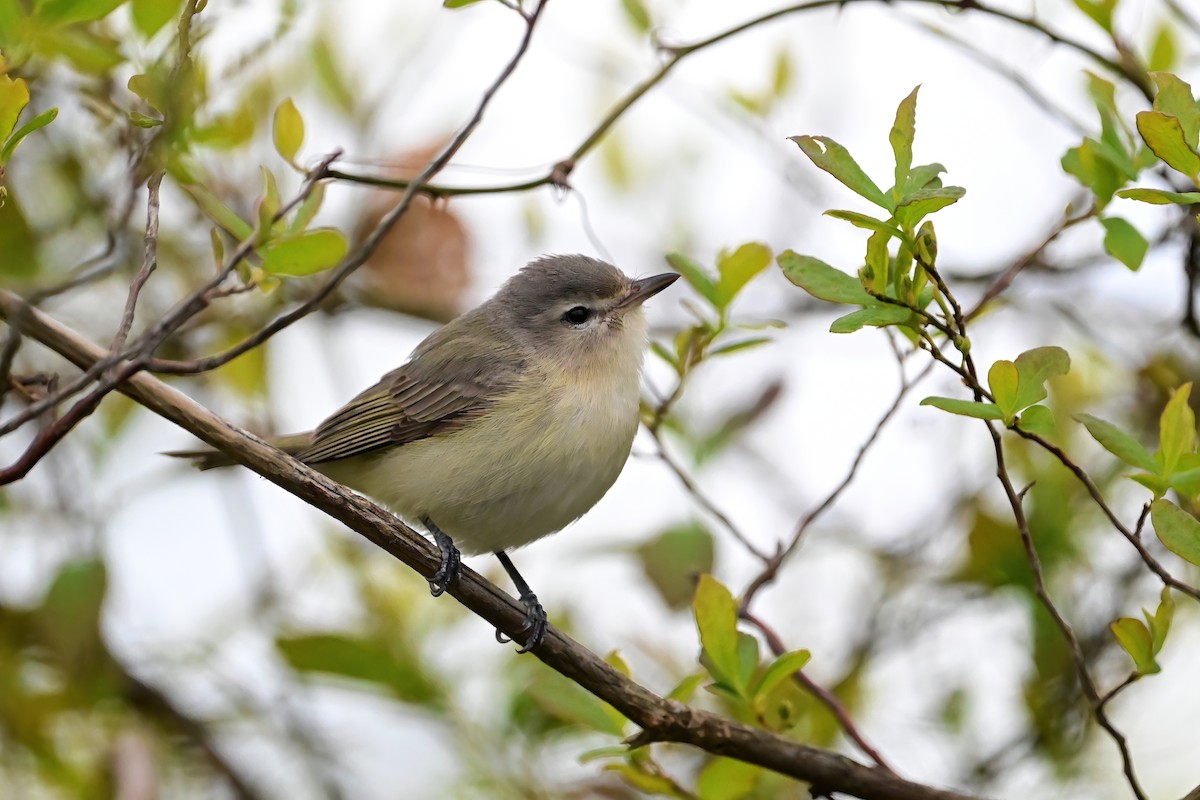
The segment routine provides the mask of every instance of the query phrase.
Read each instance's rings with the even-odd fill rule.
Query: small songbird
[[[528,264],[490,299],[436,331],[420,343],[406,363],[351,400],[311,432],[281,437],[274,444],[322,473],[385,504],[404,519],[425,526],[441,551],[441,565],[429,583],[435,597],[447,589],[458,573],[461,553],[494,553],[517,588],[526,611],[524,652],[534,649],[546,633],[546,613],[505,552],[565,528],[595,505],[614,483],[628,458],[639,421],[640,373],[648,334],[641,304],[679,278],[671,272],[633,281],[609,263],[581,255],[546,256]],[[234,463],[215,450],[172,453],[194,459],[203,470]]]

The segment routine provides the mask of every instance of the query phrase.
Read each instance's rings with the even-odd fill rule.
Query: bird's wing
[[[361,393],[327,419],[314,431],[311,443],[296,455],[307,463],[317,463],[365,454],[383,448],[400,446],[443,432],[459,428],[486,414],[498,398],[514,388],[523,366],[520,358],[497,358],[495,354],[488,358],[447,359],[437,357],[446,351],[428,347],[436,342],[426,341],[413,360],[383,377],[380,382]],[[468,346],[464,352],[480,352]]]

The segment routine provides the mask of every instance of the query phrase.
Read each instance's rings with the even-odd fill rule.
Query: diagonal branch
[[[840,792],[869,800],[969,800],[969,796],[901,779],[881,768],[865,766],[839,754],[816,748],[659,696],[619,672],[594,653],[551,626],[542,644],[533,651],[540,660],[612,706],[642,728],[634,743],[671,742],[691,745],[710,753],[746,761],[809,783],[815,793]],[[258,438],[231,425],[177,391],[144,373],[137,373],[119,387],[129,397],[234,457],[237,461],[344,524],[427,578],[434,574],[440,561],[435,547],[382,508],[316,472]],[[105,357],[107,351],[43,313],[29,308],[12,293],[0,291],[0,317],[21,325],[23,334],[44,344],[84,369]],[[447,591],[468,609],[519,642],[528,635],[522,629],[525,613],[511,598],[465,566],[460,579]]]

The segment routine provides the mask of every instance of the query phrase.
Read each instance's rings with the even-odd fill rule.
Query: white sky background
[[[1091,130],[1095,116],[1083,88],[1083,69],[1092,67],[1077,55],[998,19],[872,4],[791,17],[690,57],[618,124],[638,175],[635,192],[617,195],[604,178],[598,154],[588,157],[572,176],[599,244],[628,272],[645,276],[665,269],[664,253],[678,248],[711,265],[717,250],[749,241],[793,248],[847,269],[860,265],[864,232],[818,213],[830,207],[869,209],[804,158],[785,136],[805,133],[829,135],[847,147],[878,183],[892,173],[887,137],[896,103],[921,83],[914,163],[939,161],[948,167],[947,182],[968,188],[964,200],[935,217],[945,272],[987,271],[1010,262],[1040,240],[1077,189],[1057,160],[1079,135],[1033,106],[1019,89],[902,20],[920,17],[1013,64]],[[347,592],[322,569],[328,526],[315,511],[249,474],[204,473],[144,492],[180,467],[154,454],[190,441],[164,421],[143,418],[122,449],[123,474],[103,475],[90,492],[116,499],[104,543],[116,568],[105,623],[129,654],[163,654],[251,613],[246,574],[263,567],[254,545],[260,527],[266,562],[288,592],[297,626],[318,627],[351,614]],[[750,434],[746,449],[723,456],[697,476],[723,509],[768,550],[841,476],[895,392],[897,370],[884,337],[869,330],[850,336],[828,334],[833,312],[806,316],[777,334],[775,345],[706,365],[690,385],[681,411],[691,420],[716,419],[776,377],[786,380],[785,397]],[[989,442],[981,426],[917,406],[925,394],[956,394],[961,388],[939,373],[911,395],[851,487],[757,608],[790,645],[815,653],[810,672],[817,679],[834,675],[873,596],[876,577],[847,533],[877,544],[945,523],[939,489],[960,482],[994,484]],[[431,3],[341,2],[327,18],[307,4],[298,14],[296,41],[335,18],[336,40],[363,93],[378,102],[378,131],[356,132],[323,117],[314,95],[283,82],[306,117],[306,158],[343,146],[352,162],[385,159],[444,135],[468,117],[482,89],[511,54],[522,26],[512,13],[494,3],[450,13]],[[552,1],[527,57],[458,158],[439,180],[471,185],[531,178],[574,149],[611,103],[658,64],[649,44],[628,27],[617,2]],[[636,675],[660,690],[663,672],[640,653],[642,645],[687,654],[698,650],[691,618],[667,614],[642,579],[633,560],[608,549],[640,541],[697,513],[686,493],[655,458],[635,457],[601,505],[566,532],[518,552],[516,562],[551,613],[571,609],[581,640],[601,654],[617,647],[631,659]],[[870,672],[871,710],[858,720],[869,737],[907,777],[937,783],[955,777],[956,736],[941,729],[936,704],[948,685],[966,684],[980,689],[969,727],[973,734],[999,745],[1018,726],[1022,672],[1028,660],[1024,611],[946,609],[945,617],[923,620],[909,644]],[[300,323],[272,341],[273,411],[281,429],[306,429],[398,362],[433,326],[369,310],[322,325]],[[355,798],[434,796],[438,781],[456,773],[456,757],[429,719],[348,691],[317,690],[317,717],[338,749],[351,757],[343,787]],[[1116,724],[1129,735],[1141,778],[1152,796],[1180,796],[1199,782],[1200,745],[1192,734],[1199,663],[1195,617],[1182,602],[1180,621],[1161,658],[1165,673],[1143,681],[1110,706]],[[576,197],[558,202],[547,189],[530,196],[467,198],[452,205],[471,227],[476,299],[484,298],[522,263],[543,252],[598,252],[583,225]],[[1119,368],[1147,353],[1144,342],[1175,337],[1182,283],[1174,258],[1148,262],[1135,276],[1114,261],[1090,272],[1074,310],[1104,332],[1099,338]],[[472,617],[433,640],[473,708],[485,710],[494,666],[514,657]],[[980,364],[1056,342],[1084,356],[1070,327],[1014,313],[996,314],[975,326],[973,341]],[[692,41],[775,7],[774,3],[649,2],[668,43]],[[214,4],[204,13],[216,21],[209,51],[215,72],[261,40],[276,24],[277,3]],[[277,669],[269,644],[249,630],[219,652],[224,676],[267,698]],[[774,54],[786,46],[794,59],[797,85],[768,119],[747,121],[726,98],[728,88],[755,91],[768,86]],[[748,289],[736,315],[748,319],[784,317],[802,294],[773,270]],[[1067,1],[1038,3],[1045,23],[1108,52],[1100,32]],[[754,573],[755,563],[719,529],[718,578],[739,591]],[[1125,797],[1114,747],[1096,736],[1097,784],[1085,790],[1093,797]],[[1140,46],[1163,13],[1152,1],[1125,0],[1120,22]],[[657,297],[649,306],[652,321],[664,327],[684,323],[682,284]],[[1051,797],[1038,767],[1013,771],[1003,795]],[[1117,200],[1112,209],[1151,234],[1166,212]],[[238,754],[245,764],[280,763],[275,776],[303,798],[302,776],[290,775],[279,761]],[[1022,279],[1012,293],[1032,309],[1050,283]],[[252,416],[227,396],[204,397],[218,412],[246,421]],[[531,242],[523,221],[529,205],[545,217],[545,239]],[[1128,555],[1112,530],[1096,560],[1109,564]],[[1093,252],[1101,239],[1098,225],[1084,226],[1071,241]],[[363,191],[349,187],[331,189],[327,206],[358,201]],[[569,777],[579,768],[570,753],[554,758],[554,771]],[[201,705],[214,701],[206,681],[186,681]],[[412,596],[445,620],[448,597],[436,603]],[[666,386],[669,376],[651,359],[651,380]],[[894,471],[923,477],[897,486]],[[1195,63],[1179,71],[1198,83]],[[164,202],[163,227],[172,223],[170,203]],[[471,565],[496,572],[490,558]],[[1002,4],[1023,14],[1029,3]]]

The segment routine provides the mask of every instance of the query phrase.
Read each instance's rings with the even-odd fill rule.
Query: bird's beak
[[[614,307],[617,308],[636,307],[652,296],[663,290],[676,281],[680,276],[675,273],[665,273],[633,281],[629,291]]]

